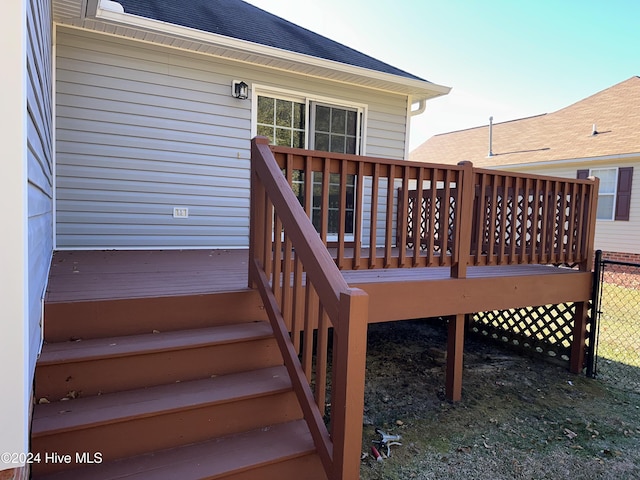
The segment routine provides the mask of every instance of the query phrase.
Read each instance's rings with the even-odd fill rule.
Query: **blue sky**
[[[640,0],[443,0],[247,0],[254,5],[435,83],[452,87],[450,95],[428,102],[426,113],[412,119],[411,150],[434,134],[487,124],[490,115],[498,122],[555,111],[640,73]]]

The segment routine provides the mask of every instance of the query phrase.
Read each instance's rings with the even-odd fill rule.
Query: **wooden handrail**
[[[345,480],[359,477],[360,455],[364,401],[364,385],[368,296],[360,290],[349,288],[309,218],[310,210],[305,211],[290,187],[291,174],[282,175],[265,138],[257,137],[252,142],[250,249],[249,276],[250,285],[258,288],[298,399],[329,480]],[[329,348],[334,350],[331,383],[330,416],[331,436],[324,423]],[[312,357],[314,351],[318,351],[313,375]],[[329,327],[333,327],[333,342],[328,342]],[[319,331],[315,341],[314,330]],[[302,346],[299,341],[302,332]],[[310,382],[314,383],[314,393]]]

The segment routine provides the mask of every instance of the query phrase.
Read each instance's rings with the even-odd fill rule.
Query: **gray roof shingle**
[[[229,37],[319,58],[411,79],[427,81],[416,76],[306,29],[240,0],[189,0],[185,2],[178,2],[174,0],[117,0],[127,13]]]

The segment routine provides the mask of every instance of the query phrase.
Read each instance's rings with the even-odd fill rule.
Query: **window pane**
[[[600,195],[598,199],[596,219],[613,220],[613,215],[614,195]]]
[[[353,210],[348,210],[346,211],[345,224],[345,233],[348,234],[353,234],[354,232],[354,214]]]
[[[305,105],[301,103],[295,103],[293,106],[293,128],[304,130],[305,128]]]
[[[356,153],[356,138],[354,137],[346,137],[345,153],[354,154]]]
[[[330,151],[329,148],[329,134],[320,133],[316,133],[315,136],[315,144],[314,146],[315,150]]]
[[[339,212],[336,210],[330,209],[328,213],[328,232],[332,234],[337,234],[339,229],[338,227],[339,223]]]
[[[355,137],[356,136],[357,124],[357,112],[353,111],[348,111],[347,114],[347,122],[346,131],[347,135],[353,136]]]
[[[317,232],[318,231],[319,233],[320,229],[321,217],[319,209],[314,209],[312,212],[312,222]]]
[[[258,99],[258,107],[257,122],[265,124],[273,124],[274,116],[274,105],[275,99],[272,98],[259,96]]]
[[[330,108],[323,106],[317,106],[315,114],[315,130],[322,132],[330,132]]]
[[[282,128],[276,128],[276,140],[275,144],[279,146],[287,146],[287,147],[291,146],[292,138],[292,131],[288,129]]]
[[[274,131],[273,127],[270,126],[258,125],[257,130],[257,135],[262,136],[268,137],[269,138],[269,142],[273,144],[274,142]]]
[[[277,100],[276,105],[276,125],[290,128],[293,124],[292,111],[293,106],[291,101]]]
[[[591,169],[591,175],[600,178],[599,194],[615,194],[616,183],[616,179],[617,169]]]
[[[330,149],[329,151],[336,153],[345,153],[345,138],[344,136],[332,135],[331,138]]]
[[[305,148],[305,140],[304,131],[300,131],[294,130],[293,133],[293,142],[291,146],[297,148]]]
[[[344,135],[345,134],[346,120],[346,111],[341,109],[333,108],[331,116],[331,132]]]

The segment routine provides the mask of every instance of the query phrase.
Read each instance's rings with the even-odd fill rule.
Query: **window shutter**
[[[617,192],[615,216],[615,220],[627,221],[629,220],[631,199],[631,192],[633,172],[633,167],[625,167],[623,168],[619,168]]]
[[[589,175],[589,170],[587,169],[583,170],[578,170],[577,173],[577,179],[587,179]]]

